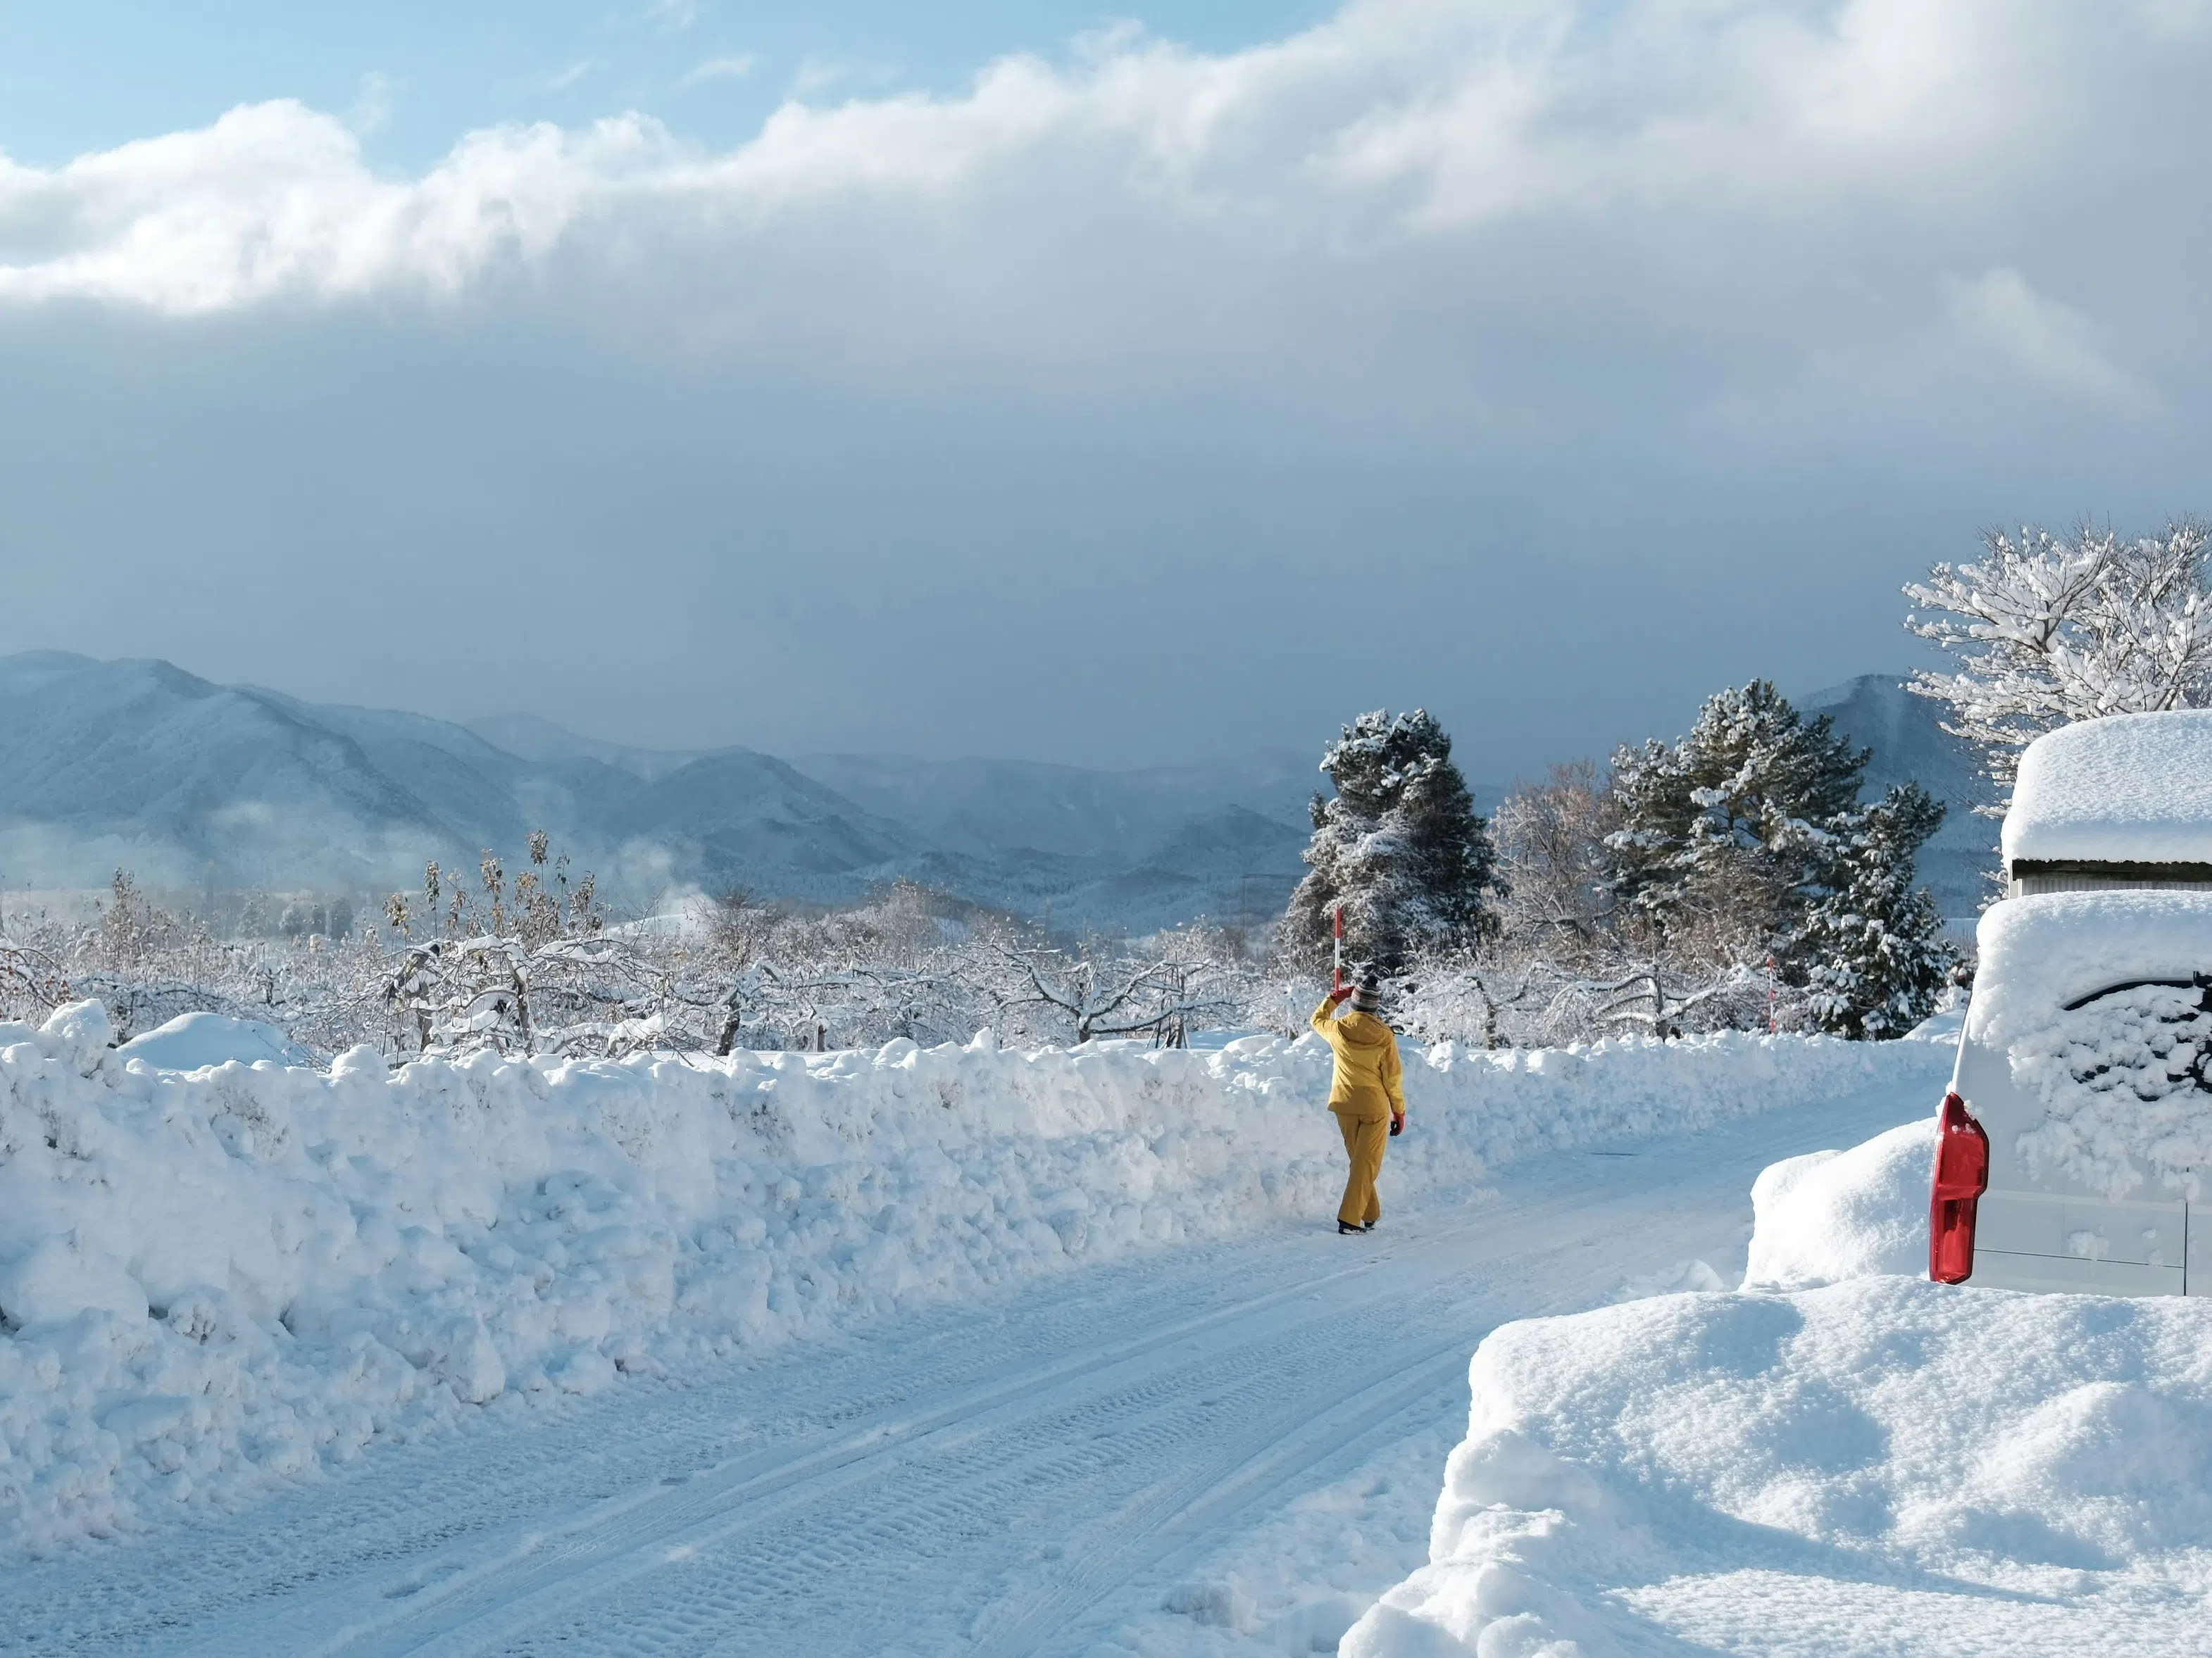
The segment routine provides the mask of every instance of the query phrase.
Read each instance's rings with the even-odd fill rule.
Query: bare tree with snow
[[[2184,519],[2150,537],[2125,541],[2112,531],[2081,528],[2063,537],[2036,526],[1986,535],[1984,557],[1971,564],[1934,566],[1928,580],[1904,589],[1914,606],[1906,627],[1952,655],[1954,671],[1917,674],[1911,689],[1948,706],[1945,729],[1982,747],[1991,778],[2008,794],[2020,752],[2033,738],[2069,722],[2107,714],[2202,707],[2212,701],[2212,561],[2206,525]]]
[[[1500,913],[1505,933],[1568,956],[1602,942],[1614,908],[1607,883],[1612,867],[1606,841],[1620,827],[1621,805],[1607,778],[1593,762],[1586,760],[1553,767],[1545,783],[1520,785],[1501,802],[1492,823],[1504,890]]]

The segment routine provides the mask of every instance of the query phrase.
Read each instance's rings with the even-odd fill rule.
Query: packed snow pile
[[[118,1054],[125,1060],[143,1059],[149,1065],[167,1069],[191,1070],[236,1061],[250,1065],[262,1060],[286,1066],[312,1065],[313,1057],[280,1029],[264,1023],[235,1018],[204,1011],[188,1011],[120,1045]]]
[[[1503,1327],[1475,1354],[1469,1432],[1449,1459],[1425,1567],[1385,1595],[1344,1640],[1346,1658],[1440,1658],[1446,1654],[1601,1655],[1675,1650],[1807,1654],[2133,1654],[2202,1650],[2212,1594],[2212,1303],[2021,1295],[1880,1276],[1791,1295],[1687,1294]]]
[[[374,1439],[430,1430],[473,1409],[513,1410],[696,1354],[823,1331],[855,1318],[1146,1246],[1330,1215],[1342,1176],[1342,1145],[1323,1108],[1328,1057],[1317,1038],[1245,1037],[1211,1054],[1110,1045],[1023,1053],[894,1042],[878,1052],[557,1063],[479,1056],[391,1071],[367,1048],[341,1055],[328,1071],[235,1062],[180,1072],[123,1057],[97,1003],[59,1011],[42,1029],[0,1025],[0,1535],[34,1548],[131,1525],[154,1504],[233,1502],[267,1480],[350,1457]],[[1536,1151],[1684,1129],[1884,1084],[1907,1096],[1941,1086],[1929,1048],[1734,1035],[1693,1041],[1498,1054],[1443,1046],[1407,1058],[1410,1132],[1392,1145],[1384,1203],[1466,1199],[1512,1159]]]
[[[1947,990],[1936,1011],[1900,1039],[1940,1044],[1955,1050],[1965,1024],[1967,1011],[1967,999],[1955,989]]]
[[[2002,833],[2002,849],[2008,864],[2016,859],[2168,863],[2212,862],[2212,711],[2194,710],[2117,715],[2072,723],[2038,738],[2024,750]]]
[[[1582,1315],[1506,1325],[1481,1343],[1472,1364],[1469,1433],[1448,1460],[1425,1567],[1383,1597],[1344,1641],[1348,1658],[1439,1658],[1450,1653],[1589,1658],[1633,1652],[2112,1654],[2197,1650],[2212,1606],[2212,1301],[2028,1295],[1933,1284],[1924,1278],[1932,1116],[1855,1146],[1773,1164],[1754,1184],[1755,1225],[1744,1291],[1656,1297]]]
[[[1877,1274],[1925,1275],[1928,1263],[1929,1190],[1936,1135],[1933,1113],[1844,1151],[1823,1151],[1784,1160],[1764,1170],[1753,1187],[1754,1224],[1745,1279],[1746,1287],[1806,1288]]]

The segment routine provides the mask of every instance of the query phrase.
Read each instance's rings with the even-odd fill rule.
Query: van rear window
[[[2019,1149],[2032,1175],[2059,1174],[2118,1199],[2149,1181],[2195,1201],[2202,1172],[2212,1172],[2212,989],[2199,983],[2134,981],[2084,999],[2060,1012],[2045,1029],[2015,1043],[2009,1055],[2015,1083],[2045,1107],[2045,1117],[2021,1139]]]

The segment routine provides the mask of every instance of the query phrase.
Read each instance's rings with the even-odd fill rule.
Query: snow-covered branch
[[[2008,793],[2020,750],[2034,737],[2066,723],[2106,714],[2205,706],[2212,697],[2212,562],[2206,526],[2184,520],[2154,536],[2125,542],[2110,530],[2080,529],[2066,538],[2033,526],[1987,536],[1984,559],[1966,565],[1937,564],[1927,580],[1904,589],[1914,607],[1906,627],[1952,655],[1953,671],[1918,673],[1911,689],[1948,706],[1946,729],[1982,747],[1992,780]]]

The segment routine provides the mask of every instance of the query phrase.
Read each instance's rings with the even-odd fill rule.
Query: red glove
[[[1340,987],[1331,991],[1328,995],[1331,1001],[1340,1005],[1348,999],[1353,993],[1350,987]]]

